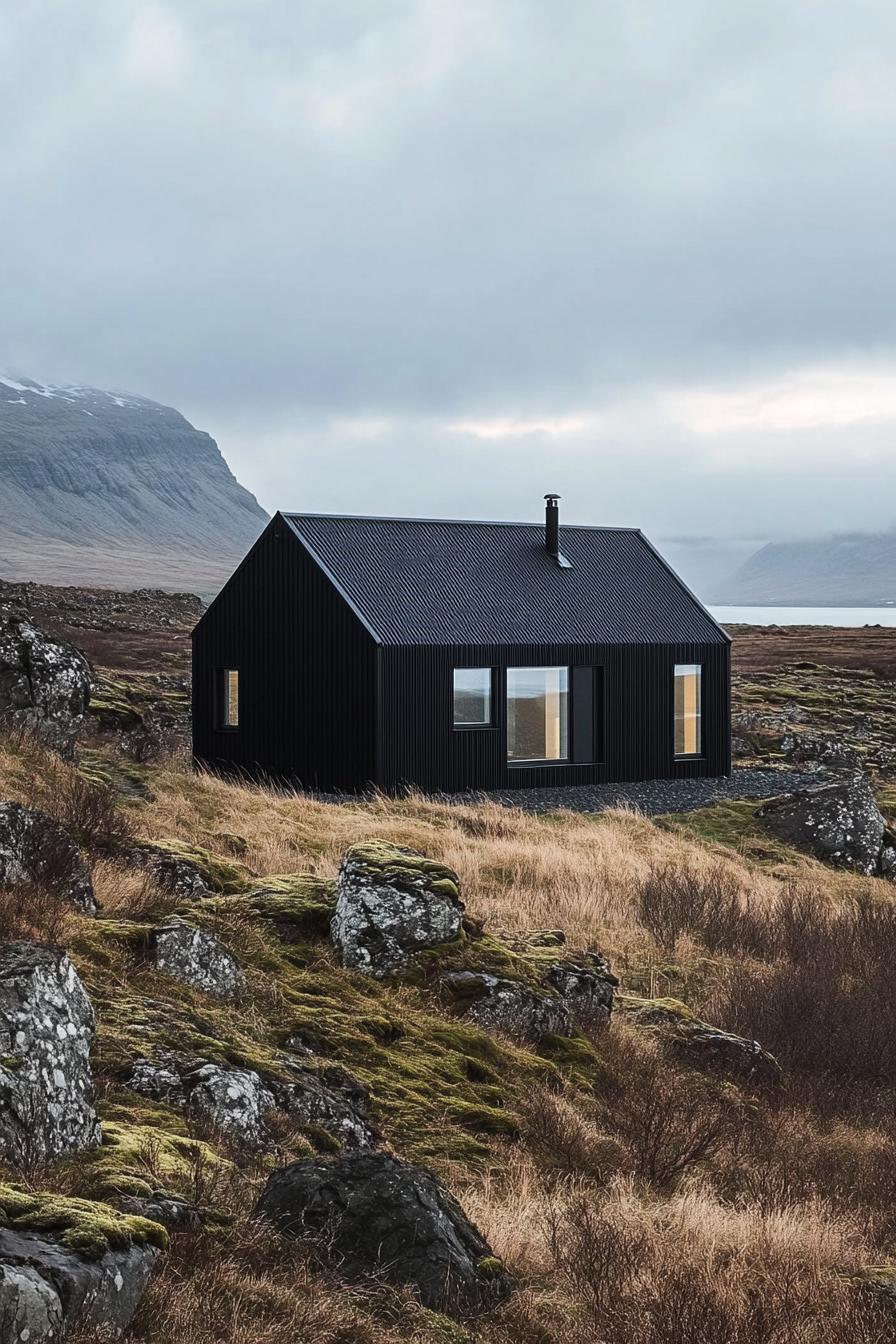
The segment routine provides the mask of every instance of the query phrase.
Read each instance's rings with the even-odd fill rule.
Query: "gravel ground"
[[[637,783],[570,786],[552,788],[520,789],[449,795],[439,801],[466,803],[480,799],[493,800],[506,806],[534,812],[546,812],[564,809],[580,812],[595,812],[622,805],[631,806],[648,815],[684,812],[701,808],[723,799],[770,798],[819,781],[819,772],[735,767],[731,777],[678,780],[661,780]]]

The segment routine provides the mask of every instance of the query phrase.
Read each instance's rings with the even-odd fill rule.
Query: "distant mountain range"
[[[142,397],[85,387],[46,384],[20,376],[0,376],[0,578],[124,587],[153,586],[214,592],[259,534],[268,517],[254,496],[238,483],[213,440],[175,410]]]
[[[846,534],[811,540],[769,543],[754,553],[724,581],[709,588],[709,600],[722,604],[859,605],[863,606],[896,603],[896,531],[879,534]]]

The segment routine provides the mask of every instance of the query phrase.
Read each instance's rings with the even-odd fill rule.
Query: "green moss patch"
[[[141,840],[141,844],[188,861],[195,866],[212,889],[221,893],[234,893],[245,889],[252,876],[246,868],[212,853],[206,849],[179,840],[167,838]]]
[[[400,889],[415,887],[424,876],[430,888],[451,899],[458,900],[460,884],[456,872],[442,863],[430,859],[410,848],[379,840],[373,840],[354,845],[347,850],[345,859],[370,873],[371,877]]]
[[[183,1117],[165,1107],[142,1106],[136,1097],[134,1105],[114,1107],[120,1118],[114,1121],[104,1117],[102,1146],[77,1155],[78,1186],[94,1198],[107,1199],[122,1195],[145,1197],[159,1191],[183,1198],[190,1198],[203,1173],[209,1175],[229,1170],[230,1164],[209,1145],[185,1133]]]
[[[90,1259],[98,1259],[111,1249],[125,1249],[134,1245],[153,1245],[163,1250],[167,1245],[167,1233],[163,1227],[147,1219],[122,1214],[104,1203],[43,1193],[28,1193],[4,1184],[0,1186],[0,1226],[55,1242]]]

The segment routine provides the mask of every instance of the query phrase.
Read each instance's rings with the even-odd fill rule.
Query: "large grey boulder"
[[[145,1244],[109,1249],[91,1260],[63,1246],[32,1235],[0,1227],[0,1323],[4,1344],[56,1344],[73,1328],[97,1331],[103,1339],[119,1338],[127,1329],[142,1299],[158,1253],[156,1246]]]
[[[322,1130],[347,1149],[370,1148],[376,1137],[367,1117],[368,1096],[362,1085],[345,1071],[336,1067],[319,1071],[283,1060],[283,1077],[263,1076],[254,1070],[182,1058],[170,1053],[163,1053],[154,1061],[137,1061],[128,1083],[136,1091],[191,1112],[251,1149],[264,1150],[273,1147],[267,1120],[275,1110],[287,1115],[304,1127]]]
[[[40,741],[67,758],[71,756],[90,696],[90,674],[88,665],[82,654],[72,646],[43,633],[23,615],[6,612],[0,614],[0,724],[26,729],[34,733]]]
[[[337,883],[337,905],[330,932],[345,966],[378,978],[404,969],[414,953],[458,938],[464,907],[460,899],[458,875],[445,865],[428,859],[413,849],[378,841],[353,846],[345,854]]]
[[[480,971],[460,971],[446,974],[441,982],[453,1001],[454,1006],[465,1018],[486,1030],[497,1030],[513,1038],[536,1042],[549,1035],[569,1035],[572,1029],[572,1020],[569,1005],[557,995],[537,990],[524,983]]]
[[[771,800],[758,809],[757,814],[767,829],[784,840],[808,851],[824,862],[852,869],[869,876],[881,873],[882,853],[888,844],[886,824],[867,778],[862,773],[852,773],[802,789],[784,797]]]
[[[245,977],[237,962],[214,937],[179,920],[173,920],[154,929],[149,937],[149,958],[158,968],[176,979],[224,999],[231,999],[237,996],[244,987]]]
[[[0,802],[0,886],[38,885],[45,888],[60,899],[71,904],[85,914],[94,915],[97,908],[90,871],[81,853],[69,835],[55,820],[43,813],[14,802]]]
[[[272,1223],[285,1235],[313,1240],[320,1251],[347,1280],[377,1275],[393,1283],[410,1285],[427,1308],[455,1315],[477,1312],[508,1296],[515,1283],[459,1205],[428,1171],[385,1154],[354,1154],[335,1160],[300,1160],[272,1174],[255,1208],[256,1216]]]
[[[42,1157],[55,1157],[99,1144],[101,1135],[94,1104],[94,1089],[89,1056],[95,1029],[94,1011],[76,971],[62,948],[22,941],[0,947],[0,1154],[18,1164]]]

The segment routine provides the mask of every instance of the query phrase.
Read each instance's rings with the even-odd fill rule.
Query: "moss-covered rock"
[[[89,1259],[98,1259],[111,1249],[123,1249],[133,1245],[152,1245],[164,1250],[167,1244],[167,1233],[163,1227],[146,1219],[122,1214],[107,1204],[46,1193],[31,1193],[0,1183],[0,1226],[55,1242]]]
[[[625,1019],[640,1027],[655,1030],[663,1042],[684,1062],[693,1067],[725,1075],[742,1082],[775,1085],[781,1081],[782,1071],[776,1059],[757,1042],[722,1030],[698,1019],[684,1003],[674,999],[644,999],[623,995],[617,999],[616,1011]]]
[[[345,965],[379,978],[403,970],[416,951],[454,941],[460,935],[463,910],[459,895],[459,880],[453,870],[408,848],[377,840],[355,845],[346,852],[339,875],[336,908],[331,927],[333,940]]]

